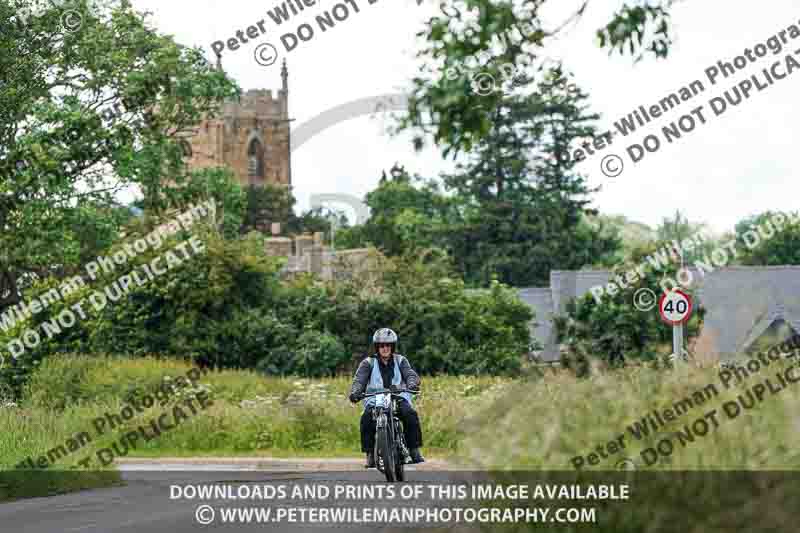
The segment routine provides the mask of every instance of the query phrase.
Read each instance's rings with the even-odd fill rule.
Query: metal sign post
[[[665,322],[673,326],[673,356],[682,360],[684,352],[683,341],[683,326],[691,317],[693,305],[689,295],[678,289],[675,289],[667,293],[664,293],[661,297],[658,305],[661,318]]]
[[[671,317],[673,328],[673,354],[677,360],[683,361],[684,350],[683,339],[684,341],[683,330],[683,324],[688,320],[691,315],[691,309],[692,307],[691,300],[688,296],[684,294],[687,300],[688,308],[684,317],[680,317],[681,311],[677,309],[679,316],[666,317],[662,310],[662,319],[669,320]],[[683,249],[679,248],[677,250],[680,256],[680,269],[683,270],[684,266]],[[680,300],[678,300],[675,307],[677,308]]]
[[[684,351],[683,346],[683,323],[673,325],[673,353],[677,357],[683,360],[683,355]]]

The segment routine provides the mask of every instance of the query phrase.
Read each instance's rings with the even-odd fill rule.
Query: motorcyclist
[[[355,373],[349,397],[351,402],[356,403],[362,399],[362,394],[381,389],[403,390],[401,389],[419,390],[420,376],[414,371],[406,357],[395,352],[398,337],[394,331],[388,328],[380,328],[373,334],[373,356],[363,359]],[[406,392],[398,400],[396,413],[403,424],[405,441],[411,456],[412,463],[423,463],[424,459],[418,450],[422,445],[421,427],[418,415],[411,405],[411,394]],[[374,452],[376,424],[372,417],[372,407],[375,402],[375,397],[364,398],[364,409],[360,422],[361,446],[367,457],[366,468],[375,468]]]

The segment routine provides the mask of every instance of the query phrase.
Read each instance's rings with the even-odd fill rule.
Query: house
[[[800,333],[800,266],[745,267],[738,266],[722,268],[703,274],[691,268],[697,289],[696,305],[702,305],[707,311],[698,344],[706,347],[724,361],[746,352],[760,337],[777,324],[787,324],[792,333]],[[540,357],[545,362],[558,361],[560,352],[552,317],[564,313],[569,300],[588,294],[591,287],[610,281],[613,272],[606,270],[582,270],[578,271],[553,271],[550,275],[550,286],[542,288],[518,288],[519,297],[535,311],[535,318],[531,325],[531,333],[542,346]]]

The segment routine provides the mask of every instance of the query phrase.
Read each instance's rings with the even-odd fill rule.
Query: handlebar
[[[388,393],[393,395],[398,396],[402,393],[407,392],[413,394],[420,394],[420,390],[410,389],[398,389],[395,393],[390,389],[381,389],[383,390],[376,391],[372,393],[366,394],[361,393],[360,397],[362,400],[369,397],[376,396],[382,394],[386,394]]]

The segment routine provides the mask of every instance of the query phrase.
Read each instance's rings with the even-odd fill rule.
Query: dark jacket
[[[364,358],[356,371],[351,388],[351,394],[359,395],[365,391],[369,382],[372,370],[369,358]],[[395,353],[392,357],[397,358],[402,381],[410,389],[418,389],[421,381],[419,376],[411,366],[407,358],[401,354]],[[372,357],[376,364],[380,365],[379,357],[376,353]],[[393,371],[394,363],[391,358],[388,365]]]

